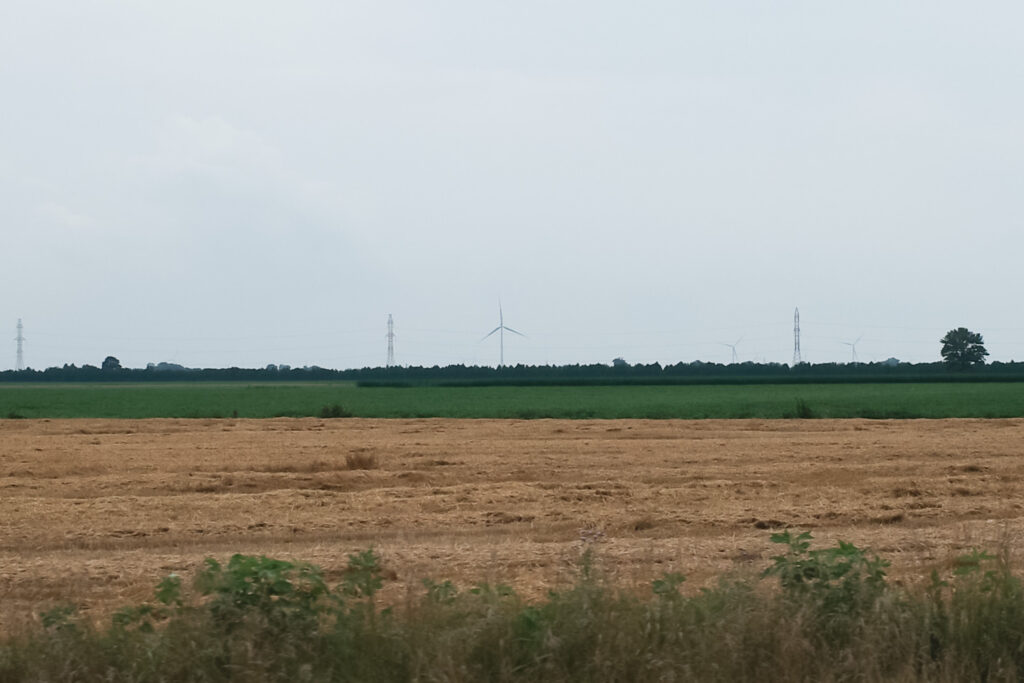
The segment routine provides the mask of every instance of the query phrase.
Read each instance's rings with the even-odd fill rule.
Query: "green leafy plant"
[[[458,595],[458,588],[449,580],[439,583],[429,579],[423,579],[422,582],[427,591],[426,596],[429,601],[436,604],[450,605],[454,602]]]
[[[787,546],[786,553],[773,557],[774,564],[763,572],[763,576],[777,577],[783,590],[789,594],[810,595],[817,597],[824,612],[849,613],[871,604],[885,586],[885,569],[890,564],[876,555],[870,556],[863,550],[850,543],[839,541],[836,547],[810,550],[812,535],[806,531],[795,536],[786,531],[771,535],[771,542]]]
[[[679,587],[687,578],[682,574],[677,572],[665,573],[661,578],[657,579],[652,582],[652,590],[654,594],[663,597],[679,597]]]
[[[778,576],[784,589],[810,589],[829,588],[845,581],[860,580],[872,585],[884,585],[885,569],[890,564],[876,555],[872,558],[853,544],[842,541],[834,548],[810,550],[811,533],[807,531],[795,536],[788,531],[770,535],[772,543],[787,545],[787,553],[772,557],[776,564],[764,571],[764,576]]]
[[[957,557],[955,563],[954,576],[960,577],[973,576],[980,574],[982,575],[983,565],[997,559],[997,557],[986,552],[973,549],[970,553]],[[986,579],[990,579],[995,576],[994,570],[987,570],[983,574]]]
[[[320,410],[319,417],[323,419],[344,418],[353,417],[353,413],[348,410],[339,404],[335,403],[335,404],[324,405]]]
[[[251,615],[257,615],[265,626],[275,629],[301,624],[311,626],[326,607],[325,599],[330,593],[318,567],[305,563],[294,563],[265,557],[235,554],[225,567],[212,558],[206,558],[204,569],[197,578],[196,585],[202,594],[212,598],[207,607],[213,618],[230,631]]]
[[[157,601],[166,606],[182,607],[183,603],[181,577],[175,573],[171,573],[158,583],[155,593],[155,597]]]
[[[375,594],[379,591],[383,584],[382,571],[380,565],[380,558],[374,553],[374,549],[370,548],[362,552],[348,555],[348,564],[341,586],[345,595],[356,597],[364,597],[372,600]]]
[[[63,604],[51,608],[40,613],[40,619],[42,624],[45,629],[53,631],[63,631],[74,630],[76,626],[73,620],[77,617],[78,611],[77,605]]]

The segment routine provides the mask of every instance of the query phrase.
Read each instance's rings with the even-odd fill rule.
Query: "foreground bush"
[[[783,549],[759,581],[726,579],[691,596],[679,592],[684,576],[670,573],[655,581],[647,598],[620,591],[600,579],[589,550],[583,554],[576,584],[537,603],[524,602],[509,586],[480,584],[462,591],[450,582],[424,581],[424,594],[399,607],[381,609],[374,600],[383,580],[378,557],[370,550],[352,555],[340,585],[329,587],[315,566],[236,554],[225,566],[209,559],[188,592],[174,574],[159,583],[152,602],[119,610],[107,629],[95,629],[75,619],[72,608],[58,608],[43,614],[41,631],[16,637],[0,645],[0,681],[646,681],[1021,680],[1024,676],[1024,591],[1005,558],[977,552],[963,558],[947,581],[934,574],[930,585],[909,591],[886,583],[886,562],[850,544],[812,551],[810,534],[772,536]]]

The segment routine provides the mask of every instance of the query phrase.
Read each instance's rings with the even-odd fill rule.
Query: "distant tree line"
[[[521,365],[494,367],[457,365],[424,367],[373,367],[339,370],[316,367],[292,368],[286,365],[270,365],[260,369],[238,367],[194,369],[171,363],[150,364],[144,369],[124,368],[115,356],[107,356],[98,367],[92,365],[53,367],[40,371],[30,369],[0,372],[0,382],[109,382],[242,381],[256,382],[330,380],[359,382],[362,386],[395,387],[430,384],[443,386],[486,385],[694,384],[908,382],[981,381],[1024,381],[1024,363],[1013,362],[985,364],[986,351],[981,335],[962,327],[950,331],[940,340],[942,362],[910,364],[891,359],[880,363],[829,363],[817,364],[743,363],[721,364],[696,361],[663,366],[659,363],[631,364],[621,358],[615,358],[610,366],[603,364],[544,366]]]
[[[339,370],[316,367],[295,368],[272,365],[262,368],[216,368],[192,369],[174,364],[151,365],[144,369],[124,368],[112,356],[99,367],[93,365],[52,367],[44,370],[0,371],[0,382],[138,382],[223,381],[272,382],[319,381],[356,381],[365,386],[518,384],[523,385],[563,384],[574,385],[609,384],[718,384],[841,382],[1024,381],[1024,362],[997,362],[963,368],[942,362],[926,363],[833,363],[788,365],[775,363],[752,363],[724,364],[696,362],[665,365],[658,363],[642,364],[532,365],[493,367],[458,365],[423,367],[373,367]]]

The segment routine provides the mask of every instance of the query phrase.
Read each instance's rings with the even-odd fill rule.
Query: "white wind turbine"
[[[511,328],[504,325],[503,320],[503,314],[500,300],[499,302],[499,326],[490,332],[481,339],[482,342],[495,333],[499,333],[500,345],[500,362],[499,367],[504,366],[504,359],[503,354],[504,344],[503,337],[506,330],[517,335],[525,337],[525,335]]]
[[[852,354],[852,358],[851,363],[858,363],[858,358],[856,350],[856,345],[861,341],[862,337],[858,337],[854,342],[842,342],[842,344],[846,345],[851,347]]]
[[[742,335],[734,344],[722,343],[720,342],[721,345],[731,348],[732,353],[731,360],[732,365],[738,362],[738,355],[736,349],[739,343],[744,339]]]

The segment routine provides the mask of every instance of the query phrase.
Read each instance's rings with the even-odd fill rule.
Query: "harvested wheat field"
[[[639,587],[670,570],[687,574],[690,590],[727,571],[757,572],[779,551],[768,541],[772,528],[810,530],[822,545],[842,539],[870,548],[893,562],[891,576],[911,580],[935,570],[947,572],[955,556],[970,547],[1021,549],[1024,420],[587,421],[395,420],[354,419],[182,420],[0,420],[0,631],[9,630],[44,607],[71,602],[97,618],[150,597],[155,583],[170,571],[189,576],[208,555],[224,561],[235,552],[314,562],[336,580],[350,553],[374,546],[391,578],[383,599],[399,601],[428,577],[464,586],[481,581],[506,583],[531,596],[568,583],[585,544],[594,548],[599,568],[621,585]]]

